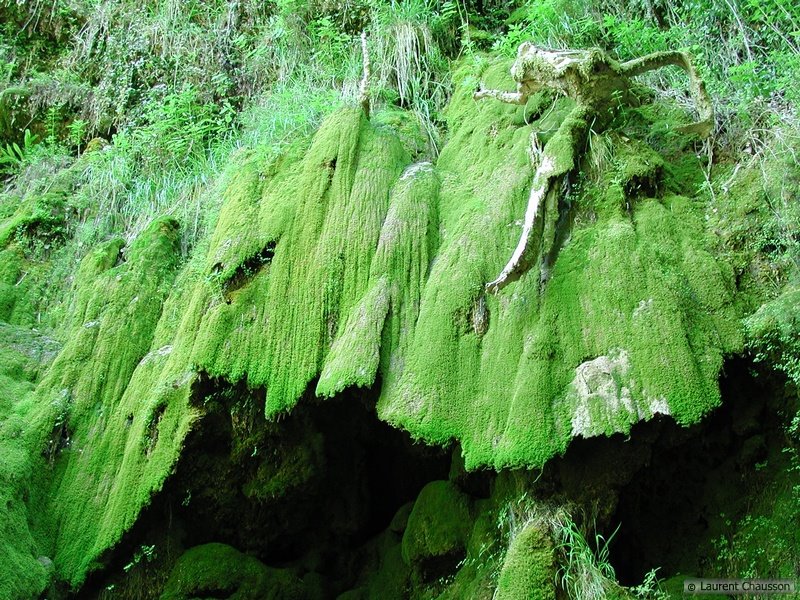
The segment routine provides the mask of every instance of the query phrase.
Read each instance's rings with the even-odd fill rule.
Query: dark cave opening
[[[427,482],[456,478],[460,488],[476,498],[486,498],[497,476],[489,470],[466,474],[458,464],[459,453],[414,443],[407,434],[376,419],[374,390],[350,390],[328,401],[305,396],[291,413],[273,422],[263,419],[264,392],[207,378],[194,395],[205,416],[190,437],[172,476],[109,558],[104,569],[91,576],[80,597],[103,598],[108,585],[125,581],[124,569],[140,547],[154,545],[159,551],[158,563],[142,566],[156,591],[184,550],[210,542],[225,543],[271,567],[287,568],[305,581],[319,581],[320,597],[329,598],[352,588],[369,560],[369,546],[418,495]],[[667,416],[636,424],[629,434],[574,440],[564,455],[549,462],[539,474],[530,473],[530,488],[538,499],[566,504],[589,536],[595,531],[608,538],[616,530],[608,558],[621,585],[639,585],[650,570],[658,568],[657,577],[737,575],[714,572],[714,540],[730,533],[730,525],[747,512],[750,503],[782,466],[775,458],[786,444],[785,419],[798,408],[784,377],[743,357],[727,360],[721,380],[722,404],[699,424],[684,428]]]
[[[720,381],[722,404],[701,422],[690,427],[681,427],[668,417],[635,426],[630,438],[652,440],[646,458],[629,480],[618,488],[614,512],[608,519],[605,533],[610,534],[618,524],[620,528],[611,546],[610,560],[622,585],[638,585],[653,568],[661,580],[675,575],[716,577],[736,576],[740,573],[717,573],[715,540],[731,534],[731,525],[745,514],[754,498],[777,473],[779,461],[774,460],[785,444],[786,383],[783,377],[742,357],[735,357],[726,362]]]
[[[356,389],[324,401],[305,396],[291,413],[274,422],[263,419],[264,391],[207,378],[194,396],[205,413],[196,429],[190,434],[174,473],[107,560],[105,568],[90,575],[80,597],[102,597],[108,586],[122,582],[132,557],[144,546],[155,545],[160,560],[150,566],[151,586],[155,591],[183,550],[211,542],[225,543],[274,567],[288,567],[301,577],[310,575],[324,581],[326,598],[351,587],[363,567],[363,544],[386,529],[399,508],[414,500],[427,482],[448,478],[452,451],[413,442],[409,435],[378,420],[375,414],[376,392]]]

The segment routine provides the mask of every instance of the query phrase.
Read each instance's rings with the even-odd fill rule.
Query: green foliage
[[[143,561],[149,562],[157,556],[155,550],[155,545],[142,545],[135,553],[131,561],[124,566],[123,570],[127,573],[138,564]]]
[[[371,386],[379,374],[383,386],[378,413],[416,435],[441,443],[457,437],[463,444],[467,466],[539,465],[564,448],[573,435],[626,431],[641,418],[667,409],[682,422],[693,422],[716,402],[716,379],[723,351],[736,347],[738,332],[729,311],[730,288],[724,272],[708,255],[697,204],[676,196],[638,199],[625,196],[653,171],[642,149],[614,137],[606,172],[588,180],[574,200],[596,216],[575,229],[570,244],[563,247],[546,286],[530,277],[519,281],[498,297],[481,298],[482,286],[504,260],[515,236],[511,226],[527,196],[530,175],[529,136],[534,128],[546,136],[571,108],[563,101],[540,121],[526,125],[524,110],[471,101],[472,83],[465,78],[448,112],[452,131],[437,165],[414,164],[386,117],[369,123],[359,109],[343,109],[326,118],[310,145],[303,134],[326,110],[296,105],[252,135],[265,143],[234,158],[217,183],[222,208],[212,237],[197,248],[192,263],[174,280],[180,254],[176,224],[170,220],[157,221],[118,261],[121,239],[101,245],[86,257],[77,277],[67,345],[37,390],[38,406],[25,448],[49,448],[54,477],[36,495],[47,504],[36,521],[43,532],[60,532],[44,552],[55,557],[59,575],[76,585],[120,537],[168,475],[196,413],[187,402],[196,370],[267,389],[266,413],[272,418],[292,408],[317,380],[316,394],[328,397],[352,385]],[[105,151],[86,154],[80,195],[96,189],[101,214],[130,215],[129,224],[153,212],[135,206],[137,181],[158,185],[153,163],[138,162],[135,134]],[[634,409],[609,410],[600,397],[583,398],[571,388],[578,367],[599,357],[616,360],[620,384],[631,393]],[[468,532],[458,518],[451,528],[413,536],[426,528],[410,528],[409,538],[448,552],[466,552]],[[197,103],[176,98],[168,115],[189,127]],[[503,82],[508,65],[500,63],[480,75],[490,84]],[[82,509],[92,506],[95,524],[87,528]],[[198,174],[213,173],[196,154]],[[574,429],[573,421],[584,409],[589,418]],[[437,533],[457,531],[442,542]],[[144,119],[143,132],[158,124]]]
[[[141,125],[130,132],[131,140],[121,138],[115,142],[124,148],[129,144],[140,154],[144,169],[154,169],[179,165],[188,159],[206,154],[212,140],[218,142],[233,131],[235,117],[233,108],[227,101],[220,105],[210,102],[202,102],[196,89],[190,85],[178,91],[161,94],[161,90],[154,90],[147,102],[142,107]]]
[[[57,243],[61,241],[68,234],[66,202],[74,187],[77,176],[76,169],[69,167],[46,172],[50,179],[43,186],[40,180],[20,198],[12,213],[6,218],[0,220],[0,247],[4,247],[14,241],[21,244],[29,257],[40,260],[46,257]]]
[[[330,73],[334,80],[344,74],[342,65],[353,58],[357,40],[353,36],[339,30],[330,16],[325,15],[313,20],[308,24],[308,30],[311,43],[314,50],[312,56],[316,69],[320,69],[325,73]]]
[[[11,321],[19,296],[19,288],[18,284],[23,271],[24,261],[22,254],[17,248],[8,248],[0,251],[0,321]]]
[[[641,584],[631,587],[630,590],[635,597],[640,600],[669,600],[670,597],[662,587],[661,583],[657,575],[658,567],[647,572]]]
[[[306,81],[299,81],[276,85],[265,98],[253,105],[240,117],[244,125],[243,140],[248,146],[277,155],[289,144],[298,139],[309,135],[319,126],[323,118],[341,106],[342,100],[335,90],[319,90]]]
[[[23,140],[23,145],[21,146],[16,143],[7,143],[4,147],[0,146],[0,174],[4,173],[9,174],[18,172],[24,162],[30,155],[37,142],[36,136],[31,133],[30,129],[25,129]]]
[[[715,552],[714,560],[721,570],[739,573],[746,578],[791,578],[794,572],[786,556],[796,556],[798,540],[796,523],[797,502],[789,494],[784,492],[771,499],[775,506],[771,511],[761,513],[760,509],[751,511],[735,524],[731,523],[733,533],[730,537],[722,536],[713,540]]]
[[[77,152],[80,153],[88,130],[88,121],[79,118],[73,120],[67,125],[68,135],[68,141],[69,145],[77,149]]]
[[[440,10],[435,10],[435,4],[424,0],[404,0],[397,2],[393,0],[390,4],[378,5],[373,18],[373,35],[376,39],[376,64],[373,68],[377,75],[377,87],[382,88],[388,87],[396,91],[400,105],[414,110],[429,120],[436,118],[443,108],[450,91],[448,64],[443,55],[437,33],[447,29],[457,16],[453,6],[445,3]]]
[[[723,124],[720,133],[720,144],[741,150],[748,140],[763,138],[764,130],[780,122],[792,123],[796,122],[797,87],[794,83],[800,74],[800,46],[797,33],[800,29],[800,14],[795,3],[784,0],[697,0],[675,4],[653,3],[614,4],[603,0],[592,0],[578,4],[557,0],[547,0],[543,2],[527,2],[509,21],[507,31],[494,42],[494,49],[511,57],[521,42],[529,41],[545,47],[574,48],[600,46],[626,61],[652,52],[685,48],[690,50],[698,62]],[[660,91],[685,85],[676,73],[660,72],[644,77]]]
[[[800,289],[788,288],[777,298],[763,305],[745,321],[748,335],[748,344],[755,354],[755,360],[769,364],[782,371],[796,383],[800,385],[800,309]]]
[[[58,47],[62,67],[31,96],[32,129],[50,142],[3,146],[4,166],[19,175],[0,209],[0,318],[33,322],[35,303],[23,288],[32,280],[45,287],[48,272],[67,286],[78,261],[62,353],[35,390],[34,368],[19,367],[19,357],[0,351],[0,523],[0,597],[41,592],[47,578],[38,554],[55,557],[58,576],[77,586],[127,531],[170,473],[199,410],[188,402],[198,371],[266,390],[266,414],[275,419],[309,396],[332,397],[349,387],[381,385],[378,415],[433,443],[462,442],[467,467],[539,466],[567,447],[573,437],[627,432],[635,422],[666,412],[683,424],[694,423],[719,402],[717,379],[723,355],[742,348],[732,271],[713,255],[708,198],[689,184],[704,176],[686,139],[667,146],[659,132],[672,123],[666,110],[630,112],[664,160],[645,144],[611,133],[567,198],[580,218],[568,223],[545,282],[538,279],[541,264],[498,296],[484,297],[482,288],[509,256],[530,184],[530,133],[559,146],[552,133],[572,107],[563,99],[538,119],[527,109],[471,101],[478,79],[493,87],[510,87],[506,63],[472,56],[472,73],[463,70],[454,96],[446,57],[457,54],[456,30],[467,38],[465,3],[280,1],[272,3],[164,2],[136,5],[120,0],[96,0],[80,19],[53,13],[76,38]],[[528,5],[496,49],[510,56],[523,39],[552,46],[605,45],[624,58],[669,47],[690,45],[705,63],[710,84],[727,109],[749,115],[756,98],[782,112],[796,91],[796,9],[785,0],[732,4],[746,26],[740,28],[722,3],[702,0],[690,14],[655,3],[658,14],[549,0]],[[420,495],[401,546],[388,552],[385,587],[406,579],[403,558],[419,566],[432,557],[469,555],[464,567],[512,597],[546,592],[553,551],[541,529],[521,520],[504,561],[480,530],[471,537],[471,504],[453,484],[440,482]],[[173,575],[166,597],[188,597],[229,585],[234,564],[248,575],[235,593],[259,597],[271,576],[295,585],[289,574],[275,574],[230,548],[191,549]],[[794,298],[788,294],[747,320],[752,348],[796,377]],[[557,549],[564,559],[564,587],[608,591],[607,542],[595,538],[594,548],[571,523],[563,523]],[[340,108],[354,93],[362,64],[356,34],[367,28],[375,75],[371,121],[358,109]],[[751,238],[788,262],[797,242],[792,209],[788,203],[780,227]],[[79,152],[89,136],[116,130],[112,144],[62,168],[45,170],[65,143]],[[436,164],[411,162],[428,154],[415,119],[397,109],[382,111],[381,101],[416,111],[442,152]],[[12,9],[16,18],[49,27],[44,3]],[[74,104],[56,101],[63,91],[92,84],[95,92]],[[711,52],[706,40],[717,27],[725,35],[723,51]],[[0,75],[5,86],[28,68],[16,61]],[[39,188],[19,168],[27,164],[41,173]],[[442,118],[447,118],[447,138],[436,136]]]
[[[616,532],[607,538],[595,532],[592,547],[576,523],[567,515],[557,515],[553,522],[554,533],[557,540],[557,551],[559,558],[558,579],[562,588],[572,600],[588,600],[604,598],[614,589],[615,575],[614,570],[609,561],[609,546]]]
[[[16,67],[16,60],[13,54],[12,46],[6,43],[4,36],[0,35],[0,57],[2,57],[0,71],[0,86],[5,86],[9,84]]]
[[[509,57],[516,55],[518,46],[523,42],[527,41],[547,47],[561,48],[568,47],[583,47],[594,44],[600,28],[592,18],[589,3],[575,3],[564,0],[546,0],[542,2],[529,2],[515,12],[506,34],[500,37],[495,41],[493,49]]]

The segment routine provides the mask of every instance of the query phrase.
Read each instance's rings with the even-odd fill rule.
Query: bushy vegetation
[[[321,116],[355,95],[361,67],[358,33],[367,30],[374,69],[372,92],[375,101],[412,108],[426,128],[433,152],[441,145],[441,112],[451,92],[448,61],[489,48],[511,56],[523,40],[554,47],[602,46],[623,60],[664,49],[688,48],[696,55],[717,105],[717,148],[759,152],[777,126],[795,122],[798,97],[800,10],[789,0],[709,0],[615,4],[597,0],[576,3],[554,0],[508,4],[488,1],[372,0],[274,0],[270,2],[130,2],[126,0],[92,0],[49,3],[1,2],[0,54],[6,59],[0,78],[0,168],[9,178],[44,157],[75,155],[100,144],[105,152],[86,169],[76,203],[81,219],[93,223],[80,234],[87,240],[100,239],[121,228],[129,240],[154,217],[168,212],[189,223],[184,247],[190,247],[205,231],[202,215],[211,212],[204,186],[239,144],[278,145],[318,124]],[[685,85],[681,75],[650,75],[664,92]]]
[[[118,233],[130,242],[157,216],[170,215],[181,220],[183,255],[208,232],[218,209],[219,196],[211,185],[240,146],[256,147],[261,154],[274,155],[299,136],[307,135],[334,109],[355,96],[361,72],[359,32],[367,30],[375,75],[372,84],[373,101],[412,109],[428,133],[427,154],[436,151],[438,116],[449,96],[448,62],[459,50],[451,38],[461,15],[452,1],[440,7],[418,0],[389,3],[377,0],[341,3],[320,0],[279,0],[271,2],[146,2],[137,4],[122,0],[97,0],[49,4],[1,1],[0,53],[6,60],[0,78],[0,176],[6,179],[6,192],[0,194],[0,204],[10,210],[22,200],[28,182],[70,167],[74,189],[64,200],[71,231],[49,255],[68,272],[92,245]]]
[[[760,150],[771,140],[771,130],[780,126],[797,127],[797,107],[800,91],[796,83],[800,74],[800,10],[795,3],[787,0],[698,0],[612,3],[598,0],[576,3],[563,0],[531,2],[514,13],[507,34],[494,42],[494,48],[509,55],[513,54],[520,42],[527,41],[558,48],[597,46],[604,48],[624,61],[652,52],[683,48],[689,49],[697,60],[716,105],[717,118],[716,145],[734,154],[749,148],[750,153]],[[681,85],[681,78],[660,73],[650,76],[650,83],[660,83],[663,94],[671,94],[667,90]]]

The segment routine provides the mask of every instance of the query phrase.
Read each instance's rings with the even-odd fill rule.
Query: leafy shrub
[[[750,349],[754,351],[756,360],[773,365],[790,377],[795,383],[800,384],[800,309],[800,288],[790,288],[776,299],[763,305],[759,310],[745,321]]]
[[[26,129],[24,134],[22,147],[16,143],[7,143],[4,147],[0,146],[0,174],[12,174],[19,170],[22,164],[30,154],[37,142],[36,136],[30,133],[30,129]]]

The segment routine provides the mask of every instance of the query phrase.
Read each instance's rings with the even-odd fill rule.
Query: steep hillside
[[[800,577],[800,345],[800,181],[796,34],[800,16],[790,2],[617,8],[591,1],[571,8],[554,1],[507,8],[492,2],[144,2],[107,0],[38,6],[0,1],[0,50],[9,60],[0,87],[0,442],[0,598],[503,598],[664,598],[680,595],[685,577]],[[521,41],[552,48],[605,48],[558,55],[604,57],[612,63],[689,45],[698,68],[642,74],[601,106],[556,85],[533,90],[517,105],[473,97],[476,89],[512,90],[538,69],[514,56]],[[492,284],[516,248],[542,174],[553,164],[559,178],[542,197],[522,269],[501,290]],[[596,70],[575,75],[583,82],[603,81]],[[695,107],[698,86],[714,105]],[[357,34],[367,31],[366,62]]]

